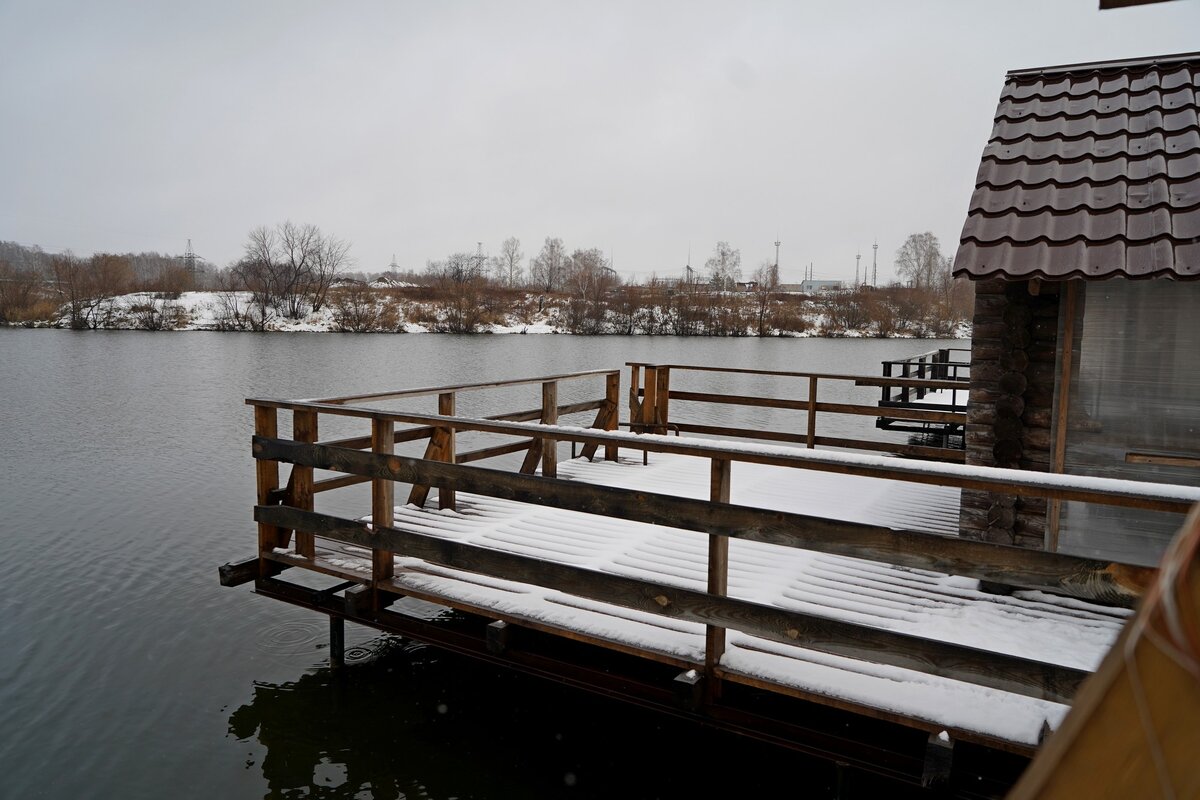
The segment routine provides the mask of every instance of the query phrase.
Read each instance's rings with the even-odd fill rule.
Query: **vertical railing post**
[[[541,423],[549,425],[557,424],[558,418],[558,385],[556,381],[547,381],[542,384],[542,398]],[[545,437],[542,440],[542,476],[554,478],[557,474],[557,457],[558,439]]]
[[[606,376],[605,402],[607,413],[604,429],[610,431],[614,431],[618,429],[620,394],[620,372],[615,372]],[[605,459],[609,461],[618,461],[618,444],[605,444]]]
[[[808,449],[815,449],[816,424],[818,383],[817,376],[809,376],[809,383],[808,410],[807,428],[806,445]]]
[[[381,527],[390,527],[394,519],[394,483],[391,479],[376,478],[372,480],[372,529],[376,530]],[[393,455],[395,446],[394,422],[390,420],[374,419],[372,423],[372,452],[379,455]],[[394,559],[393,552],[372,547],[372,581],[386,580],[394,575]]]
[[[641,419],[641,403],[638,396],[641,377],[641,370],[639,365],[630,365],[629,411],[629,424],[631,432],[637,432],[637,426]]]
[[[657,394],[657,380],[658,368],[653,366],[645,366],[644,373],[641,412],[641,428],[639,432],[652,434],[656,416]]]
[[[918,369],[918,377],[925,380],[928,376],[927,369],[927,356],[922,356],[919,358]],[[925,397],[926,391],[925,386],[917,387],[917,400],[921,400]]]
[[[881,387],[881,400],[885,403],[890,400],[890,395],[891,387],[885,384],[885,385]],[[883,370],[883,376],[889,379],[892,375],[892,363],[887,361],[882,362]]]
[[[654,420],[655,428],[654,432],[665,435],[668,433],[669,414],[668,410],[669,400],[670,368],[666,366],[659,366],[656,371],[655,392],[656,403]]]
[[[708,545],[707,590],[709,594],[722,597],[728,594],[728,572],[729,540],[728,536],[710,535]],[[724,627],[706,624],[705,670],[708,699],[713,700],[720,696],[720,687],[715,675],[715,669],[725,651],[726,643],[726,632]],[[713,458],[711,462],[710,483],[710,501],[714,503],[730,503],[731,463],[729,459]]]
[[[653,427],[656,417],[657,393],[657,367],[647,366],[644,369],[640,425],[636,430],[640,433],[653,433]],[[648,451],[643,450],[643,464],[648,464]]]
[[[442,445],[442,461],[453,465],[456,460],[456,436],[454,427],[439,428]],[[454,392],[439,393],[438,414],[445,416],[455,416],[456,397]],[[455,489],[440,486],[438,492],[440,509],[456,510],[456,498]]]
[[[910,399],[910,387],[906,385],[901,388],[901,394],[900,398],[903,403],[908,403]],[[902,373],[901,377],[906,379],[910,377],[911,362],[907,360],[902,363]]]
[[[293,465],[290,482],[291,490],[290,502],[294,507],[309,511],[314,510],[314,470],[311,466]],[[297,408],[293,413],[293,438],[297,441],[311,444],[317,442],[317,411]],[[315,538],[313,532],[296,530],[295,535],[295,543],[296,553],[300,556],[311,559],[315,557]]]
[[[269,505],[274,503],[273,495],[279,487],[279,463],[271,460],[255,459],[257,499],[258,505]],[[280,542],[282,532],[276,526],[259,522],[258,527],[259,570],[260,577],[268,574],[268,565],[262,555],[287,542]],[[274,407],[254,406],[255,435],[267,438],[278,438],[278,414]]]

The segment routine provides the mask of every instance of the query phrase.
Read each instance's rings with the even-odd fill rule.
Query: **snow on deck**
[[[975,579],[736,539],[729,543],[729,596],[787,609],[1088,670],[1096,668],[1131,612],[1030,591],[1001,596],[981,592]],[[457,511],[397,507],[394,526],[463,542],[595,570],[701,590],[706,588],[707,536],[695,532],[459,493]],[[1044,722],[1056,728],[1068,707],[897,667],[869,663],[773,642],[730,630],[722,666],[734,672],[915,719],[955,731],[1035,746]],[[407,590],[669,656],[702,663],[705,626],[610,605],[535,586],[473,574],[409,558],[397,558],[396,583]],[[956,532],[959,489],[747,463],[732,464],[732,503],[951,535]],[[648,466],[625,450],[619,463],[573,459],[559,464],[559,478],[704,499],[709,491],[709,459],[652,453]],[[369,564],[350,557],[340,565],[369,571]]]

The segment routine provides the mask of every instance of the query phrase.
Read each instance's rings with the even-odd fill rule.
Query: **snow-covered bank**
[[[75,327],[103,330],[325,332],[431,333],[440,332],[463,332],[501,334],[565,334],[582,332],[571,324],[569,301],[528,295],[508,310],[494,309],[466,325],[454,317],[458,311],[444,302],[412,300],[389,295],[349,302],[336,297],[320,309],[292,319],[269,308],[257,307],[250,292],[193,291],[176,294],[132,293],[95,301],[75,313]],[[803,311],[785,328],[768,328],[768,335],[783,337],[908,338],[970,338],[970,324],[964,320],[953,325],[949,333],[915,323],[882,332],[868,322],[853,328],[831,319],[819,302],[812,301],[802,304]],[[586,332],[600,334],[716,335],[756,336],[759,331],[751,326],[713,333],[701,327],[684,332],[671,323],[672,308],[648,307],[638,312],[655,322],[647,324],[632,317],[622,320],[613,312]],[[52,320],[20,323],[27,327],[72,328],[72,310],[64,307]]]

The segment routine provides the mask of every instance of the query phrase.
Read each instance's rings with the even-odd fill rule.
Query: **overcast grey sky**
[[[679,276],[687,259],[700,268],[719,239],[740,248],[745,272],[772,258],[779,236],[782,279],[796,282],[810,261],[818,278],[851,278],[859,249],[866,268],[877,236],[880,282],[891,279],[894,253],[908,233],[930,230],[954,253],[1006,69],[1200,50],[1200,0],[1100,11],[1097,0],[1019,0],[1015,2],[437,2],[73,2],[0,0],[0,238],[80,254],[150,250],[180,254],[190,238],[197,253],[220,267],[237,258],[250,228],[282,221],[311,222],[351,242],[357,270],[382,271],[394,257],[406,269],[482,243],[493,254],[506,236],[517,236],[530,257],[546,236],[561,236],[568,248],[600,247],[624,276]]]

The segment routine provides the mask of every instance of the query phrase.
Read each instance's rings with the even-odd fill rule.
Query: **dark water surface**
[[[254,545],[250,396],[311,397],[622,366],[628,360],[878,374],[880,361],[963,343],[932,340],[692,339],[639,337],[501,336],[88,332],[0,329],[0,797],[57,798],[466,798],[834,796],[835,771],[801,756],[464,660],[356,626],[346,628],[352,666],[336,677],[326,668],[327,618],[217,583],[217,565],[252,554]],[[533,386],[525,398],[459,399],[459,414],[492,413],[536,406]],[[767,388],[754,379],[727,379],[707,386],[741,394]],[[774,418],[760,411],[734,418],[738,424],[761,424]],[[564,391],[597,396],[596,384]],[[845,777],[871,793],[867,777]]]

